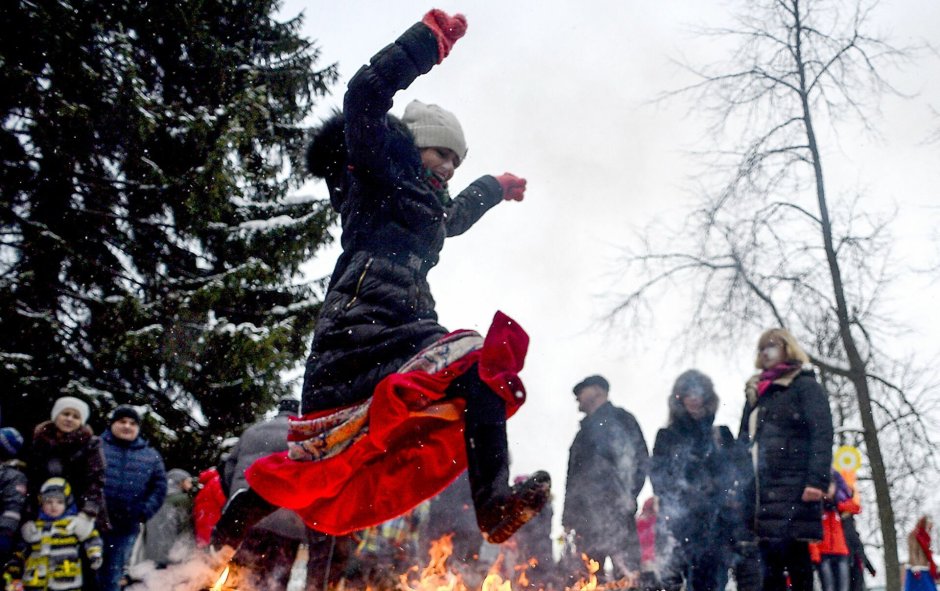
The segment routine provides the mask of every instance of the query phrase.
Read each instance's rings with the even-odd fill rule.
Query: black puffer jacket
[[[714,415],[697,421],[687,415],[657,433],[651,459],[650,478],[654,492],[660,499],[658,515],[680,545],[690,546],[689,555],[697,555],[709,550],[716,550],[715,545],[730,545],[739,535],[744,523],[739,484],[750,479],[750,468],[743,445],[735,441],[726,426],[712,427]]]
[[[23,471],[25,464],[19,460],[13,459],[0,463],[0,535],[12,539],[17,534],[23,517],[23,513],[26,501],[27,485],[27,479]],[[0,558],[7,557],[0,554]]]
[[[801,498],[804,488],[810,486],[826,491],[829,485],[832,456],[833,429],[827,396],[811,371],[804,370],[776,381],[759,397],[750,392],[744,411],[739,439],[750,444],[756,477],[753,493],[753,524],[756,535],[763,539],[822,540],[822,502],[803,502]]]
[[[448,332],[438,324],[426,274],[437,263],[445,238],[463,233],[503,197],[497,179],[488,175],[477,180],[455,198],[442,200],[427,182],[418,149],[406,127],[388,114],[394,94],[431,69],[438,57],[437,41],[429,29],[419,22],[371,59],[351,80],[344,100],[344,113],[323,125],[307,155],[313,174],[326,178],[332,203],[341,215],[343,253],[336,264],[315,330],[312,348],[306,367],[301,406],[304,413],[346,405],[369,397],[378,382],[423,348]]]

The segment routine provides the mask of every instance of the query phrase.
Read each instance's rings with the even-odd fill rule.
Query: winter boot
[[[268,502],[250,488],[243,488],[236,491],[226,503],[221,517],[212,531],[211,546],[216,549],[226,545],[238,549],[248,530],[262,519],[278,509],[278,507]]]
[[[498,544],[504,542],[520,527],[539,513],[550,495],[550,476],[544,472],[537,472],[523,482],[510,488],[509,483],[509,457],[506,430],[506,418],[505,401],[480,379],[477,365],[473,365],[470,369],[452,382],[447,394],[463,398],[466,402],[464,433],[468,463],[468,474],[478,525],[486,541]]]
[[[509,495],[500,501],[493,502],[482,508],[477,506],[478,519],[485,539],[490,543],[499,544],[509,539],[516,531],[540,512],[550,497],[551,482],[549,474],[543,471],[537,471],[522,482],[513,486],[510,490]],[[481,518],[481,510],[488,523],[484,528]]]
[[[540,512],[550,496],[550,477],[546,472],[538,471],[522,482],[510,488],[508,484],[508,449],[506,437],[505,424],[497,425],[478,425],[471,429],[469,424],[465,433],[467,441],[468,472],[478,525],[485,539],[491,543],[498,544],[507,540],[514,532]]]

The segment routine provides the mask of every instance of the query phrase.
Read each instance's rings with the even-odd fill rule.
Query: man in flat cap
[[[569,452],[566,491],[562,521],[565,530],[573,537],[577,552],[597,561],[602,567],[607,557],[611,558],[614,578],[636,575],[639,571],[641,555],[635,520],[637,498],[647,477],[648,449],[639,425],[632,414],[611,404],[608,397],[610,387],[606,378],[593,374],[580,382],[573,388],[579,411],[585,414]]]

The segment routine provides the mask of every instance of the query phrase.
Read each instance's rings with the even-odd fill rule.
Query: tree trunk
[[[872,473],[883,543],[886,584],[886,591],[900,591],[900,575],[894,514],[887,478],[872,410],[865,363],[860,354],[851,331],[851,327],[838,258],[833,245],[832,230],[826,198],[822,166],[811,115],[805,71],[801,50],[802,32],[798,0],[794,0],[795,30],[795,59],[799,74],[803,117],[807,138],[807,145],[811,154],[824,246],[835,298],[840,337],[849,363],[849,378],[856,392],[864,433],[864,439]]]

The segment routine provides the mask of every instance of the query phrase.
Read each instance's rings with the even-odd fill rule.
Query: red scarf
[[[915,538],[926,556],[929,566],[930,577],[935,580],[938,578],[938,572],[937,567],[933,559],[931,548],[931,536],[922,524],[915,529]]]
[[[801,363],[796,361],[790,361],[778,364],[761,372],[757,386],[757,392],[758,396],[763,395],[774,381],[787,374],[801,367]]]

